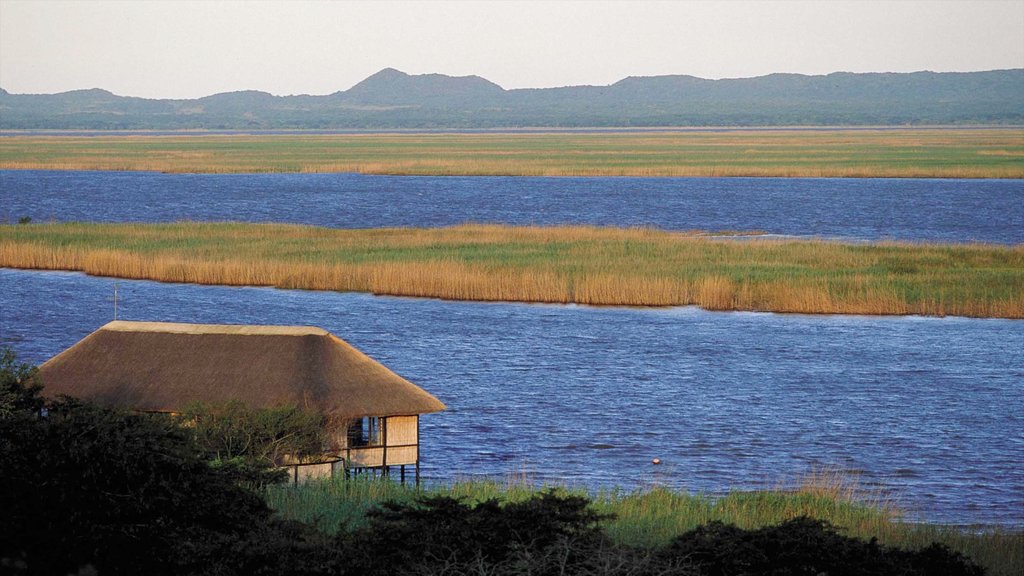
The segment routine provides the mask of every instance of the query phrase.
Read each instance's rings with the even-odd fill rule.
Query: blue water
[[[818,467],[834,467],[908,510],[910,519],[960,524],[1024,525],[1024,322],[994,319],[775,315],[763,313],[714,313],[692,308],[642,309],[450,302],[376,297],[362,294],[200,286],[118,280],[121,319],[213,323],[301,324],[323,326],[440,398],[450,409],[422,418],[424,476],[435,481],[468,476],[522,474],[538,482],[553,481],[592,488],[661,484],[697,492],[772,487]],[[111,319],[114,280],[71,273],[0,270],[0,345],[12,345],[23,360],[39,364]]]
[[[914,241],[1024,243],[1024,180],[815,179],[699,178],[569,178],[372,176],[348,174],[273,174],[203,175],[120,172],[0,171],[0,220],[10,222],[27,215],[37,221],[166,222],[180,220],[226,220],[299,223],[333,227],[443,226],[472,222],[516,224],[579,224],[656,227],[673,230],[758,230],[774,234],[868,240],[892,239]]]
[[[438,396],[450,410],[423,418],[424,474],[432,480],[513,474],[593,488],[663,484],[700,493],[774,486],[819,467],[834,467],[909,510],[912,519],[962,524],[1024,525],[1024,325],[1021,321],[716,313],[689,308],[654,310],[444,302],[345,294],[119,281],[121,318],[138,320],[317,325],[332,331]],[[678,230],[761,230],[772,234],[870,240],[1024,243],[1024,180],[996,180],[404,177],[350,175],[177,175],[119,172],[0,171],[1,219],[124,221],[229,220],[302,223],[335,227],[438,226],[463,223],[639,225]],[[75,274],[0,270],[0,344],[12,345],[24,361],[40,363],[110,320],[114,281]]]

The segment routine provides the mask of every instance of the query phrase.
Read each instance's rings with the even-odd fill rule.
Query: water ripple
[[[171,222],[177,220],[280,222],[343,228],[367,228],[405,226],[446,226],[471,222],[528,225],[581,224],[608,226],[651,226],[672,230],[758,230],[782,237],[845,239],[849,241],[889,239],[918,241],[1024,243],[1024,180],[723,178],[600,178],[375,176],[350,174],[244,174],[212,175],[85,171],[5,171],[0,171],[4,222],[27,216],[37,221]]]

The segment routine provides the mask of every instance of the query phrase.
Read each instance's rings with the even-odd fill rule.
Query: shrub
[[[324,420],[322,416],[293,407],[281,407],[265,409],[249,409],[240,400],[219,404],[191,403],[180,416],[194,442],[217,467],[232,470],[234,474],[256,487],[286,479],[286,471],[270,469],[283,463],[286,457],[307,458],[321,456],[324,444]]]
[[[211,467],[202,451],[192,443],[190,436],[168,416],[108,410],[66,398],[48,404],[45,416],[34,371],[14,364],[13,354],[6,350],[0,358],[0,389],[7,409],[0,422],[0,571],[33,574],[67,574],[90,567],[102,574],[143,574],[238,573],[236,567],[257,558],[263,566],[275,566],[267,550],[297,550],[314,547],[326,564],[330,549],[318,544],[320,535],[309,527],[278,521],[258,494],[240,487],[230,471]]]
[[[677,537],[664,553],[668,559],[687,559],[704,576],[726,576],[740,574],[768,574],[780,576],[815,576],[821,574],[832,576],[902,575],[909,576],[978,576],[984,574],[984,570],[938,543],[916,552],[880,546],[874,538],[869,541],[843,536],[826,522],[803,517],[751,531],[714,521]]]
[[[39,394],[42,388],[41,384],[37,380],[38,370],[26,364],[19,364],[13,351],[9,348],[0,348],[0,418],[11,418],[18,414],[30,414],[38,412],[45,405]]]
[[[382,574],[464,568],[471,566],[509,567],[534,558],[544,558],[561,551],[564,565],[578,564],[584,557],[581,553],[606,543],[604,535],[597,522],[603,518],[591,509],[589,499],[577,496],[558,496],[548,491],[523,502],[501,504],[496,500],[490,500],[471,506],[458,499],[442,496],[420,498],[412,503],[389,502],[368,513],[370,525],[351,534],[338,537],[342,554],[356,572]]]

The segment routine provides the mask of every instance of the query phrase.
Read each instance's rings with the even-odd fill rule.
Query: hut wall
[[[368,467],[383,467],[384,447],[368,448],[353,449],[349,452],[348,461],[348,466],[357,468]],[[414,465],[417,460],[418,450],[417,446],[407,446],[403,447],[389,447],[387,451],[387,465],[391,466],[402,465]]]
[[[386,422],[386,451],[387,463],[384,462],[385,450],[383,446],[361,447],[352,447],[348,452],[348,465],[352,467],[372,467],[404,465],[414,465],[418,459],[418,415],[387,417]]]
[[[389,417],[387,420],[387,446],[401,446],[414,445],[418,444],[418,416],[415,415],[411,416],[403,416]]]
[[[388,447],[387,454],[387,465],[407,465],[416,464],[418,457],[418,415],[398,416],[387,418],[386,425],[387,429],[386,442]]]
[[[415,446],[405,446],[407,447],[389,448],[387,455],[388,465],[411,465],[415,464],[417,460],[418,448]]]
[[[383,466],[383,461],[384,449],[381,447],[375,447],[373,448],[354,448],[349,451],[348,461],[347,465],[351,467],[378,467]]]
[[[281,467],[288,472],[288,483],[301,484],[314,479],[328,478],[341,472],[345,466],[342,460],[337,459],[325,462],[304,464],[300,463],[294,463]]]

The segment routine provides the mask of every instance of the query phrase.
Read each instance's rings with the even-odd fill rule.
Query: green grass
[[[19,135],[0,138],[0,168],[31,169],[148,170],[170,172],[355,172],[381,174],[459,175],[736,176],[1024,178],[1024,129],[844,130],[797,131],[780,129],[770,130],[715,132],[558,133],[278,135],[211,135],[163,136],[147,135],[78,137]]]
[[[224,285],[256,285],[482,301],[573,302],[585,304],[658,306],[697,305],[711,309],[819,313],[958,315],[981,317],[1024,318],[1024,245],[850,244],[823,241],[733,240],[645,229],[562,227],[461,226],[449,228],[339,230],[304,226],[218,223],[135,224],[68,224],[0,225],[0,267],[78,270],[101,276]]]
[[[608,490],[589,495],[585,490],[554,487],[557,492],[589,496],[596,511],[616,516],[603,524],[607,533],[616,543],[646,547],[663,546],[680,533],[715,520],[750,528],[777,524],[788,519],[804,515],[829,522],[843,529],[847,535],[868,539],[876,537],[884,544],[916,549],[938,540],[989,568],[992,575],[1019,575],[1024,568],[1024,533],[998,530],[970,531],[948,526],[904,522],[898,510],[827,474],[813,478],[796,489],[734,492],[718,497],[691,494],[659,487],[637,491]],[[353,530],[365,523],[365,512],[373,506],[388,501],[408,502],[419,496],[440,495],[462,498],[469,502],[496,499],[500,501],[523,501],[543,489],[520,482],[472,481],[418,488],[385,480],[336,478],[297,487],[275,486],[267,490],[268,503],[284,517],[314,524],[329,532]]]

